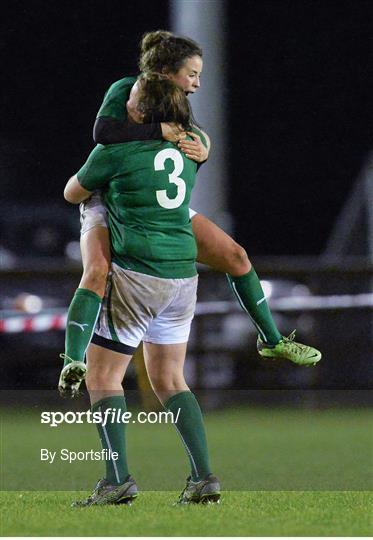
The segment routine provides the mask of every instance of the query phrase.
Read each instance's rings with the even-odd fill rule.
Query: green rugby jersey
[[[105,94],[103,102],[98,112],[97,117],[111,117],[121,121],[127,120],[127,116],[126,103],[129,98],[130,92],[138,77],[126,77],[113,83]]]
[[[113,118],[119,122],[126,122],[128,118],[126,104],[129,98],[131,90],[138,77],[126,77],[117,81],[111,85],[106,93],[102,104],[97,114],[97,119],[102,118]],[[161,127],[150,132],[145,126],[160,126],[160,123],[150,124],[132,124],[126,123],[126,136],[123,136],[123,132],[117,133],[110,137],[106,136],[107,141],[101,140],[103,144],[128,142],[136,139],[147,140],[157,140],[162,136]],[[199,135],[204,145],[207,145],[205,138],[198,128],[192,127],[192,131]],[[128,130],[129,127],[137,132],[132,131],[130,136]],[[197,171],[201,165],[199,162]]]
[[[188,158],[172,143],[159,141],[136,141],[128,143],[111,145],[97,145],[90,155],[87,161],[77,174],[80,184],[89,191],[102,190],[104,202],[107,207],[111,240],[112,260],[122,267],[128,269],[163,278],[187,278],[195,275],[196,244],[192,231],[188,208],[192,189],[195,182],[197,164]]]

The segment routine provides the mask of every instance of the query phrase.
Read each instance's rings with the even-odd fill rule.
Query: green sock
[[[193,393],[189,391],[183,391],[169,398],[165,404],[166,409],[173,412],[176,429],[179,433],[189,458],[191,466],[191,474],[192,480],[196,481],[201,479],[211,473],[209,462],[207,443],[202,413],[197,400]]]
[[[271,345],[275,345],[283,338],[278,330],[274,321],[266,300],[260,281],[253,267],[248,273],[239,277],[234,277],[227,274],[228,281],[241,306],[248,314],[252,320],[263,341]]]
[[[125,399],[123,395],[117,395],[102,399],[95,403],[91,408],[93,413],[97,411],[101,413],[103,421],[105,421],[104,410],[111,409],[115,409],[114,422],[110,422],[112,418],[111,411],[108,415],[106,425],[96,424],[101,442],[102,448],[114,452],[118,452],[118,460],[110,459],[106,460],[106,479],[112,484],[118,485],[123,483],[129,474],[128,469],[126,453],[125,436],[126,423],[121,421],[117,422],[117,415],[120,414],[120,416],[127,411]]]
[[[75,293],[70,305],[67,318],[65,338],[65,355],[71,359],[77,361],[84,361],[86,350],[91,340],[100,310],[102,300],[95,292],[82,288],[78,288]],[[65,359],[64,366],[71,361]]]

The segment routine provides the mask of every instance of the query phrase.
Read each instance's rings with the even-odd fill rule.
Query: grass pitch
[[[169,425],[135,424],[128,426],[128,457],[131,470],[142,492],[131,507],[115,506],[82,509],[70,508],[71,501],[85,496],[103,474],[104,466],[101,462],[64,463],[60,461],[50,464],[40,461],[40,448],[68,448],[76,451],[100,448],[95,428],[91,425],[68,425],[52,428],[40,424],[40,409],[7,408],[2,415],[1,460],[1,536],[368,536],[373,534],[372,519],[372,441],[371,414],[368,409],[343,410],[259,409],[243,407],[238,409],[228,409],[206,414],[206,425],[214,473],[220,477],[223,490],[221,505],[177,507],[172,506],[184,484],[188,471],[187,459],[174,428]]]
[[[74,509],[69,506],[77,494],[70,492],[10,492],[1,494],[1,536],[8,536],[369,536],[372,532],[369,507],[372,511],[372,498],[368,492],[224,492],[221,505],[175,507],[171,506],[177,497],[177,492],[143,492],[130,508],[125,506],[95,507],[84,509]]]

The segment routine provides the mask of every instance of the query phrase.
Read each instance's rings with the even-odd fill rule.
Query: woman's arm
[[[149,124],[131,124],[127,121],[120,121],[111,117],[97,117],[93,129],[93,138],[96,143],[105,144],[103,145],[129,142],[135,140],[141,140],[162,139],[162,133],[161,124],[157,123]]]
[[[110,117],[99,117],[95,120],[93,135],[95,142],[106,145],[133,141],[134,140],[153,140],[162,139],[172,142],[177,142],[185,135],[183,129],[175,124],[169,123],[135,124],[127,122],[122,122]]]
[[[155,140],[164,139],[171,142],[177,142],[184,136],[184,132],[177,125],[170,123],[133,124],[128,122],[128,116],[126,106],[132,88],[136,81],[136,77],[127,77],[116,82],[111,86],[105,95],[104,100],[100,108],[94,125],[93,136],[95,142],[106,145],[129,142],[135,140]]]
[[[93,191],[103,189],[107,186],[115,171],[115,164],[112,158],[113,146],[107,146],[97,145],[91,152],[84,164],[75,175],[70,178],[65,187],[64,192],[64,196],[67,201],[73,204],[78,204],[91,196]]]
[[[135,140],[142,140],[161,139],[163,134],[160,123],[144,124],[130,124],[128,121],[128,116],[126,108],[126,102],[128,101],[132,87],[136,82],[136,77],[126,77],[112,84],[105,96],[102,104],[98,112],[93,131],[93,137],[96,143],[105,144],[103,145],[129,142]]]
[[[78,204],[91,196],[92,192],[87,190],[80,185],[77,175],[70,178],[65,187],[64,192],[64,196],[65,200],[73,204]]]

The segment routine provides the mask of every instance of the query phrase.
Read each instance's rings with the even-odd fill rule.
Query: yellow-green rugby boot
[[[258,353],[264,358],[281,359],[286,359],[298,365],[302,365],[307,366],[314,365],[319,362],[322,356],[320,351],[312,347],[294,341],[296,332],[295,330],[287,337],[283,337],[280,342],[273,346],[266,344],[258,335],[257,346]]]
[[[68,362],[61,371],[59,380],[58,387],[59,392],[62,397],[69,397],[73,398],[79,396],[79,390],[80,386],[84,379],[87,370],[85,362],[79,361],[75,361],[71,359],[64,354],[62,354],[59,356]]]

